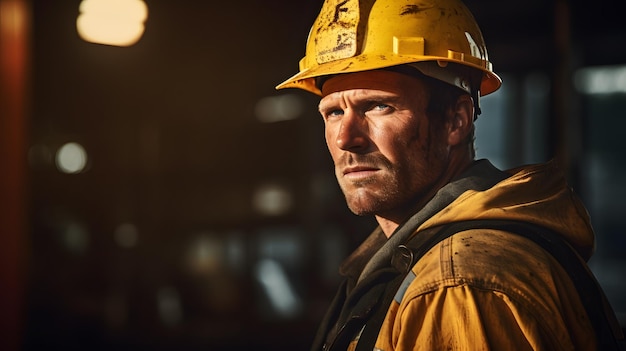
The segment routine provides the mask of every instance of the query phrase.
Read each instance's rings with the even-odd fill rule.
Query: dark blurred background
[[[0,274],[0,350],[307,350],[317,324],[338,282],[338,263],[376,226],[371,218],[356,218],[345,208],[323,140],[322,123],[316,112],[317,98],[297,91],[274,91],[274,86],[297,71],[309,29],[321,5],[322,0],[145,1],[149,11],[144,35],[134,46],[117,47],[86,42],[76,32],[80,1],[0,0]],[[477,122],[477,156],[490,158],[501,169],[558,158],[574,188],[587,204],[597,235],[597,253],[590,263],[622,322],[626,326],[626,299],[624,214],[626,159],[622,142],[626,126],[626,32],[620,0],[595,1],[535,0],[521,2],[466,0],[483,31],[494,68],[504,79],[503,89],[483,99],[483,114]]]

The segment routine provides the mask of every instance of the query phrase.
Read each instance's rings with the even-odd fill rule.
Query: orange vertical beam
[[[25,0],[0,0],[0,350],[19,350],[23,331],[27,252],[27,180],[26,143],[29,99],[29,69],[31,16],[29,3]]]

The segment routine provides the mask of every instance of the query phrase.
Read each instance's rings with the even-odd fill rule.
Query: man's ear
[[[455,146],[466,140],[466,139],[472,128],[474,117],[474,104],[472,99],[468,94],[463,94],[458,98],[453,110],[450,113],[448,125],[448,146]]]

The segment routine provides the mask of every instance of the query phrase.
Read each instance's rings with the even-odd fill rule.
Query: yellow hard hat
[[[488,60],[487,51],[482,34],[472,14],[460,0],[326,0],[309,34],[305,56],[300,62],[300,71],[275,88],[297,88],[321,95],[320,87],[317,83],[317,78],[336,74],[356,72],[409,64],[428,75],[459,87],[474,95],[484,96],[497,90],[501,84],[501,80],[492,70],[492,65]],[[470,88],[465,78],[457,75],[458,70],[446,69],[447,65],[472,68],[482,75],[479,86]]]

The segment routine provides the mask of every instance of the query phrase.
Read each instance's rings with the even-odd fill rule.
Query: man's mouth
[[[353,166],[347,167],[343,169],[343,174],[344,178],[352,179],[356,179],[369,177],[376,173],[376,172],[380,170],[379,168],[372,166],[359,165],[357,166]]]

